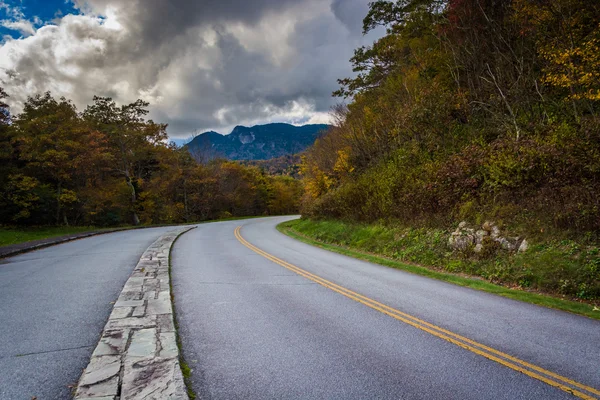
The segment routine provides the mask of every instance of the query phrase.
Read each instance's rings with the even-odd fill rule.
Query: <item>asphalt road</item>
[[[10,258],[0,260],[0,400],[30,400],[35,396],[40,400],[71,399],[69,386],[77,382],[95,347],[115,301],[142,253],[162,234],[174,228],[164,227],[111,233],[66,243]]]
[[[594,320],[526,304],[345,257],[298,242],[276,231],[275,225],[288,218],[280,217],[204,224],[180,237],[173,248],[173,291],[185,359],[192,369],[191,382],[200,399],[321,399],[325,398],[364,399],[573,399],[572,391],[581,398],[600,398],[600,323]],[[167,227],[113,233],[62,244],[0,261],[0,400],[70,399],[70,386],[77,381],[91,354],[114,303],[141,254],[158,237],[172,228]]]
[[[298,242],[276,231],[275,225],[287,218],[266,218],[201,225],[178,239],[173,250],[173,288],[184,357],[192,369],[192,386],[200,399],[376,399],[574,399],[567,386],[588,398],[600,398],[600,323],[594,320],[519,302],[349,258]],[[239,239],[233,234],[237,225],[242,225]],[[564,381],[569,377],[576,386]]]

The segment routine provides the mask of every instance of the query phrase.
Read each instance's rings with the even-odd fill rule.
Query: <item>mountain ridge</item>
[[[265,160],[301,152],[313,144],[316,139],[331,126],[324,124],[310,124],[299,126],[283,123],[269,123],[271,124],[256,125],[249,127],[238,125],[228,134],[224,134],[214,131],[207,131],[197,136],[185,146],[198,161],[206,161],[217,158],[226,158],[232,160]]]

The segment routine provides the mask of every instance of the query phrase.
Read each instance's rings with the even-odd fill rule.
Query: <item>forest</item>
[[[119,107],[111,98],[95,97],[92,103],[80,113],[69,99],[56,99],[49,93],[30,97],[19,114],[12,117],[6,101],[8,94],[0,88],[0,184],[3,189],[0,195],[0,224],[11,226],[49,225],[106,226],[194,222],[235,216],[278,215],[296,212],[302,188],[300,182],[290,177],[269,175],[260,168],[223,160],[199,163],[188,150],[168,143],[166,125],[147,120],[148,104],[141,100]]]
[[[564,238],[598,234],[600,223],[600,2],[581,0],[382,0],[373,2],[364,21],[364,34],[383,26],[388,33],[370,46],[357,49],[351,61],[357,76],[340,80],[340,89],[335,93],[349,102],[334,109],[335,127],[303,157],[302,173],[306,187],[302,208],[306,216],[338,218],[359,222],[390,221],[410,226],[449,227],[464,219],[479,224],[490,219],[528,237],[560,236]]]

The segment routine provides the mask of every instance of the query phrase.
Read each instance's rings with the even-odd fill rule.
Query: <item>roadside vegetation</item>
[[[0,227],[0,247],[29,241],[44,239],[66,235],[97,230],[96,228],[92,227],[79,226],[75,227],[71,226],[67,227],[63,226],[56,227],[48,226],[46,227]]]
[[[388,33],[369,47],[357,49],[351,61],[358,76],[341,80],[338,95],[347,98],[348,104],[334,109],[335,126],[306,153],[300,170],[306,187],[301,213],[307,220],[292,224],[298,232],[319,240],[449,271],[479,276],[489,281],[594,302],[600,300],[600,260],[598,252],[600,221],[600,3],[582,0],[529,1],[441,0],[374,1],[364,21],[364,33],[383,26]],[[528,248],[521,253],[492,247],[478,253],[460,251],[449,246],[449,236],[462,220],[477,228],[489,220],[513,237],[527,238]]]
[[[91,105],[80,113],[68,99],[56,99],[49,93],[31,96],[25,104],[21,114],[10,116],[8,105],[1,101],[8,96],[0,87],[0,226],[93,226],[100,227],[195,222],[235,216],[277,215],[297,212],[302,189],[299,181],[287,176],[270,175],[260,168],[223,160],[197,162],[187,150],[167,143],[166,125],[145,119],[148,104],[140,100],[120,107],[108,98],[96,97]]]
[[[490,282],[514,288],[552,294],[556,296],[590,302],[600,299],[600,281],[596,278],[600,266],[600,247],[592,245],[583,246],[571,240],[555,241],[532,245],[527,251],[520,253],[499,250],[494,255],[452,251],[447,242],[451,232],[440,229],[402,227],[379,223],[366,224],[328,220],[315,221],[305,219],[286,222],[282,227],[291,229],[297,233],[320,242],[345,247],[372,254],[380,255],[386,258],[428,267],[434,270],[480,277]]]

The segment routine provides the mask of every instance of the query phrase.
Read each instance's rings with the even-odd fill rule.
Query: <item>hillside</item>
[[[450,272],[477,274],[491,281],[583,300],[600,300],[600,90],[600,2],[577,0],[529,1],[457,1],[372,1],[363,26],[365,34],[377,27],[385,26],[387,34],[368,47],[358,48],[351,60],[356,76],[339,80],[341,87],[335,94],[348,98],[348,105],[335,108],[337,125],[304,154],[301,172],[306,192],[302,202],[302,215],[318,221],[300,233],[315,232],[314,239],[324,238],[321,228],[332,234],[329,243],[347,245],[351,242],[336,232],[358,231],[355,243],[359,250],[393,256],[404,261],[442,266]],[[410,243],[402,239],[411,232],[418,236]],[[433,254],[434,243],[438,245],[439,257]],[[332,220],[332,224],[317,224],[323,220]]]
[[[328,129],[328,125],[320,124],[297,126],[281,123],[266,124],[250,127],[236,126],[230,134],[225,135],[212,131],[203,133],[195,137],[187,146],[191,154],[200,161],[218,158],[224,158],[232,160],[265,160],[301,152],[313,144],[319,135]]]

